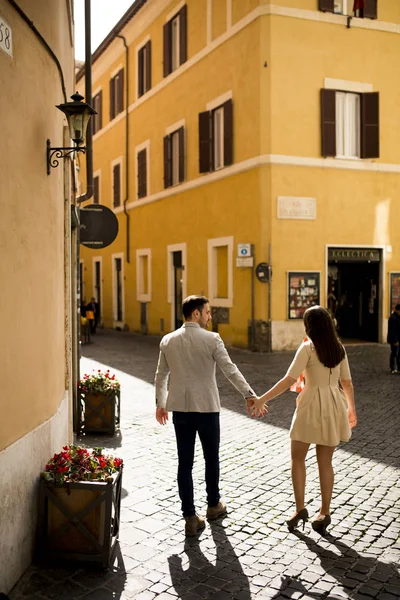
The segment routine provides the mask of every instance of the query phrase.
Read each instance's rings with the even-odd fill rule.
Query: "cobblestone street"
[[[185,540],[176,483],[176,451],[172,421],[162,428],[155,420],[153,379],[158,355],[158,339],[111,331],[99,330],[93,344],[82,347],[81,373],[108,366],[122,382],[122,429],[113,437],[83,437],[77,443],[102,447],[124,459],[120,541],[114,566],[106,573],[63,565],[58,568],[30,568],[10,595],[12,600],[59,600],[86,599],[189,600],[312,599],[395,600],[400,598],[400,375],[389,375],[389,347],[373,344],[347,347],[354,382],[359,425],[349,443],[338,448],[334,455],[335,485],[332,506],[332,525],[326,538],[319,536],[307,522],[304,532],[289,533],[284,521],[295,511],[290,480],[289,427],[295,404],[295,394],[287,392],[270,404],[268,415],[261,420],[253,420],[245,413],[243,400],[222,375],[218,374],[223,409],[221,416],[221,492],[228,505],[229,514],[226,518],[207,527],[198,539]],[[293,351],[262,355],[235,349],[229,353],[257,393],[262,393],[284,374],[293,356]],[[315,450],[312,446],[307,461],[307,505],[311,517],[319,509],[319,489]],[[197,510],[205,515],[204,463],[198,443],[194,473]]]

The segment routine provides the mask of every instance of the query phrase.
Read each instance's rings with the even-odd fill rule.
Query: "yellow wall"
[[[226,0],[212,0],[212,39],[217,38],[225,32],[227,28],[227,4]]]

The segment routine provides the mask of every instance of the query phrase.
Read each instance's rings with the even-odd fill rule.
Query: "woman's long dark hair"
[[[323,365],[328,368],[334,368],[342,361],[345,356],[345,350],[337,335],[331,315],[326,309],[320,306],[314,306],[307,309],[304,314],[304,324],[307,336],[310,338],[315,348],[318,358]]]

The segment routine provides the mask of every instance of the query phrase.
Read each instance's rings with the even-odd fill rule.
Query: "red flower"
[[[123,462],[123,460],[119,458],[114,458],[114,465],[115,467],[119,467],[122,466]]]
[[[68,466],[60,466],[59,468],[58,466],[57,472],[59,473],[63,473],[68,471]]]

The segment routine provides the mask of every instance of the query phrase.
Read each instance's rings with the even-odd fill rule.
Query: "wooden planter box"
[[[118,472],[113,478],[113,483],[93,482],[70,483],[63,486],[50,485],[43,480],[40,481],[39,498],[38,539],[37,557],[40,562],[54,562],[66,560],[87,561],[98,564],[105,569],[109,567],[118,538],[120,517],[120,508],[122,481],[122,472]]]
[[[106,433],[114,435],[116,425],[120,425],[120,391],[106,394],[98,394],[91,392],[80,392],[79,395],[80,410],[78,411],[80,420],[79,425],[79,430],[83,432],[100,433]]]

